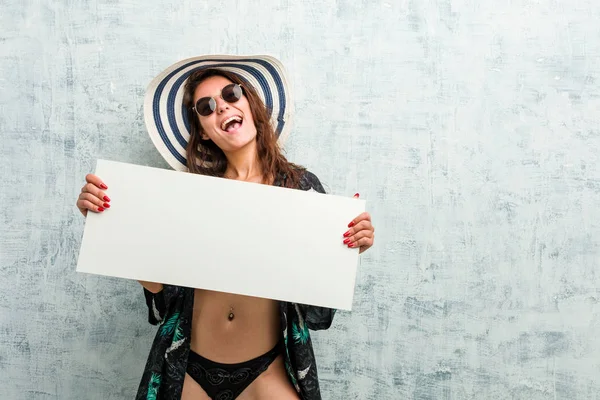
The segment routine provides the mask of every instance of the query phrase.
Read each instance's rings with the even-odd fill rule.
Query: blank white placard
[[[79,272],[183,286],[346,310],[351,310],[355,285],[358,251],[343,244],[343,236],[349,222],[365,210],[365,200],[244,182],[102,160],[98,160],[96,174],[110,187],[106,192],[111,199],[111,208],[103,213],[88,213],[77,266]]]

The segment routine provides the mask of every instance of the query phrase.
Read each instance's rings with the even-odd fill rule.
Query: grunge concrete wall
[[[96,157],[166,168],[144,130],[142,104],[145,87],[153,76],[178,59],[203,54],[273,54],[286,64],[295,90],[295,126],[286,147],[289,158],[312,169],[334,194],[351,195],[358,190],[367,201],[376,227],[376,246],[362,257],[353,313],[340,313],[332,329],[314,336],[325,399],[595,399],[600,391],[600,250],[600,3],[592,0],[488,1],[287,1],[64,1],[2,0],[0,4],[0,393],[1,399],[132,399],[155,329],[145,322],[145,305],[138,283],[78,274],[74,271],[84,223],[73,205],[86,173],[92,171]]]

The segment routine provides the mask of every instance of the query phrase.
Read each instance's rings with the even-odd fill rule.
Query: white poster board
[[[355,285],[358,251],[343,244],[343,237],[349,222],[365,210],[365,201],[357,199],[211,177],[115,162],[99,160],[95,173],[110,187],[106,192],[111,199],[111,208],[102,213],[88,213],[77,267],[78,272],[197,288],[345,310],[351,310]]]

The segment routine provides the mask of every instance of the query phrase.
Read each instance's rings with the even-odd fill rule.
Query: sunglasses
[[[203,97],[198,100],[195,105],[192,109],[200,115],[206,117],[213,113],[216,109],[217,105],[216,100],[212,97]],[[225,101],[229,103],[234,103],[240,100],[243,93],[241,85],[233,83],[224,87],[221,91],[220,97]]]

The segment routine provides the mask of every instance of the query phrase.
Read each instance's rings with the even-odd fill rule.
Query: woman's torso
[[[231,364],[244,362],[264,354],[274,348],[280,339],[281,326],[278,301],[211,291],[195,289],[191,334],[191,350],[203,357],[218,363]],[[279,356],[238,398],[239,400],[288,399],[299,399],[287,377],[282,356]],[[183,391],[182,400],[208,399],[199,385],[186,374]]]

